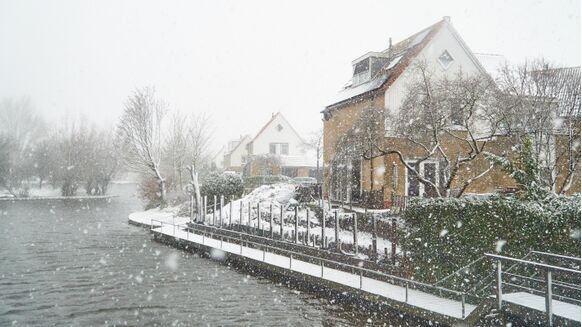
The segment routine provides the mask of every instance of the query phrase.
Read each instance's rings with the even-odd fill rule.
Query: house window
[[[289,144],[287,143],[270,143],[269,146],[269,153],[271,154],[275,154],[288,155],[289,153]]]
[[[438,60],[441,65],[444,69],[447,69],[454,60],[453,58],[447,50],[446,50],[439,56]]]
[[[369,62],[370,64],[369,58],[365,58],[367,59],[362,60],[354,65],[354,69],[352,81],[352,86],[356,86],[363,83],[368,81],[370,78],[370,67]]]
[[[406,171],[407,174],[406,179],[406,194],[409,196],[416,196],[433,197],[437,196],[437,190],[430,186],[424,184],[420,182],[415,172],[407,168]],[[413,167],[415,171],[419,173],[422,177],[431,182],[438,187],[439,183],[438,172],[438,163],[434,161],[426,161],[419,164],[420,165],[415,165],[415,162],[408,162],[409,165]]]
[[[411,170],[407,168],[407,185],[407,196],[419,196],[420,194],[420,182],[417,177],[415,173]],[[414,170],[418,171],[418,166],[414,167],[413,165]]]
[[[276,128],[279,132],[283,130],[283,126],[280,124],[278,124]]]

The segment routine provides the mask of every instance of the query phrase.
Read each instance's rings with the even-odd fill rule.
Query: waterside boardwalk
[[[316,257],[293,251],[260,243],[243,240],[243,234],[236,237],[224,235],[217,227],[214,232],[209,232],[207,225],[199,229],[196,225],[182,225],[152,220],[151,231],[155,236],[169,237],[193,246],[222,251],[236,257],[247,259],[326,281],[334,283],[340,286],[377,296],[382,300],[416,310],[420,315],[441,318],[440,321],[453,324],[464,321],[478,306],[467,303],[467,295],[456,291],[410,280],[368,269],[362,267]]]

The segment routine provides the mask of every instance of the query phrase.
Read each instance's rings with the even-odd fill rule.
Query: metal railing
[[[576,289],[577,285],[561,282],[553,283],[553,273],[560,273],[571,274],[579,278],[581,271],[579,270],[532,261],[493,254],[486,254],[484,255],[496,261],[496,285],[497,307],[500,311],[503,306],[503,293],[504,295],[503,285],[521,289],[533,294],[543,294],[545,298],[545,308],[546,322],[549,326],[553,326],[553,298],[564,300],[568,300],[580,304],[580,299],[559,295],[555,296],[553,292],[556,287],[566,287]],[[502,268],[502,262],[509,262],[539,269],[545,272],[545,279],[540,283],[538,279],[530,276],[525,276],[514,274],[508,275],[513,279],[508,282],[503,280],[504,274]],[[531,287],[520,285],[515,283],[515,279],[525,279],[534,280],[538,285],[542,284],[543,290]],[[550,255],[574,261],[580,261],[580,258],[551,254],[543,252],[537,252],[546,255]]]
[[[176,237],[176,227],[181,228],[186,232],[186,240],[189,241],[189,233],[196,234],[203,236],[202,244],[205,245],[205,239],[208,238],[221,241],[220,248],[223,249],[223,241],[232,241],[241,247],[241,255],[243,247],[252,247],[263,251],[262,257],[264,262],[266,253],[279,254],[286,254],[290,259],[290,264],[288,269],[292,270],[294,259],[302,258],[308,263],[317,263],[322,267],[320,279],[324,277],[324,268],[334,269],[359,276],[359,285],[358,289],[363,290],[363,286],[364,278],[370,278],[369,276],[380,277],[374,279],[405,288],[405,297],[404,302],[409,304],[411,295],[410,290],[418,290],[433,295],[445,293],[456,299],[460,299],[460,306],[462,319],[466,318],[466,305],[467,301],[471,295],[466,293],[409,279],[380,272],[345,263],[314,256],[283,248],[268,245],[248,240],[243,240],[243,236],[248,234],[236,231],[228,231],[235,234],[234,236],[216,235],[214,233],[199,229],[195,226],[179,225],[158,220],[152,219],[151,229],[154,230],[154,222],[159,222],[162,230],[164,226],[173,226],[172,236]]]

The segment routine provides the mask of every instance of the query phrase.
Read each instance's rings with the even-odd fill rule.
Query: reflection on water
[[[334,304],[330,300],[296,291],[271,281],[246,275],[225,265],[151,241],[148,231],[127,224],[127,214],[140,209],[141,205],[133,194],[136,187],[130,185],[115,185],[111,192],[122,196],[110,200],[32,201],[0,202],[0,325],[140,325],[154,326],[181,325],[363,325],[370,321],[367,316]]]

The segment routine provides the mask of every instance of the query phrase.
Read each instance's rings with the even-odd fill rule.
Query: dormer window
[[[446,50],[439,56],[438,60],[441,65],[444,69],[448,69],[448,68],[454,60],[447,50]]]
[[[370,58],[366,58],[354,64],[353,81],[352,83],[354,87],[355,86],[366,82],[370,80],[370,71],[369,66]]]
[[[365,83],[369,81],[376,76],[379,71],[388,64],[388,58],[386,54],[378,52],[369,52],[352,62],[353,68],[352,87]]]

